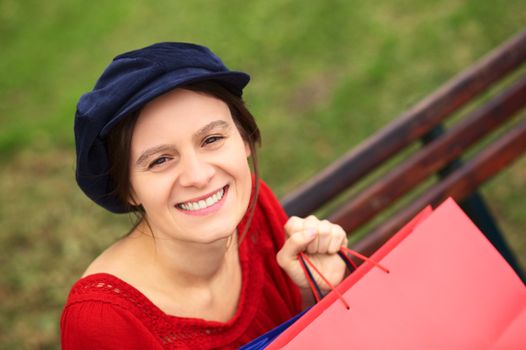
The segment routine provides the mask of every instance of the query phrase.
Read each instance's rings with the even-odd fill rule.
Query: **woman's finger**
[[[324,254],[328,253],[332,240],[332,225],[328,220],[323,220],[319,222],[318,229],[318,245],[316,253]]]
[[[297,260],[297,255],[301,252],[305,251],[307,247],[315,238],[317,233],[315,230],[308,229],[296,233],[290,236],[285,242],[283,246],[276,256],[278,262],[280,266],[284,267]]]
[[[304,219],[302,219],[296,216],[291,216],[287,222],[284,227],[288,237],[295,233],[303,230],[303,223]]]
[[[338,225],[332,224],[331,227],[331,237],[332,239],[330,243],[327,251],[329,254],[333,254],[339,251],[340,247],[342,246],[346,246],[347,244],[347,239],[346,234],[342,227]]]
[[[318,228],[320,221],[315,216],[311,215],[309,216],[303,220],[303,229],[305,230],[309,230],[317,232],[315,233],[316,237],[311,243],[307,245],[305,251],[310,254],[314,254],[318,251],[319,243],[320,245],[319,239]]]

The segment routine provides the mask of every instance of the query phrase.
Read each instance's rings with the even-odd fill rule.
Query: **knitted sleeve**
[[[61,322],[62,334],[62,350],[99,349],[104,350],[131,349],[163,349],[160,343],[147,328],[128,311],[117,305],[98,301],[92,301],[73,304],[69,305],[63,314]]]

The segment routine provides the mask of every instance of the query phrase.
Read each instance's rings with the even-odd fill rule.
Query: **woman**
[[[112,245],[96,258],[70,292],[61,320],[63,349],[176,349],[236,348],[290,318],[312,302],[307,283],[297,259],[297,253],[306,251],[334,285],[342,280],[345,269],[336,252],[347,240],[341,227],[312,217],[288,219],[273,194],[257,175],[256,145],[261,141],[257,125],[241,99],[242,90],[249,81],[248,74],[228,70],[217,56],[205,47],[183,43],[161,43],[117,56],[103,73],[92,91],[80,97],[75,118],[77,161],[76,175],[79,186],[96,203],[115,213],[135,212],[139,220],[130,233]]]

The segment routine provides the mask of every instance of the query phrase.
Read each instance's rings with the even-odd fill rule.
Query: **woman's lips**
[[[207,215],[220,209],[224,202],[227,195],[229,186],[228,185],[210,194],[195,198],[190,201],[185,202],[177,204],[175,207],[186,214],[200,216],[203,215]]]

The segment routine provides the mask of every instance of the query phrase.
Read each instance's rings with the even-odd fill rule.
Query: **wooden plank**
[[[400,150],[415,140],[421,137],[436,125],[467,102],[485,90],[494,82],[502,78],[526,60],[526,31],[523,31],[487,55],[464,72],[455,77],[414,107],[396,119],[386,127],[346,154],[309,181],[283,199],[282,204],[289,215],[295,215],[304,216],[318,209]]]
[[[439,170],[458,157],[467,149],[482,138],[508,120],[519,110],[526,105],[526,75],[504,92],[493,98],[483,106],[468,115],[438,139],[429,144],[395,167],[387,172],[384,177],[369,186],[330,216],[330,220],[339,224],[347,231],[352,231],[367,222],[378,213],[393,203],[396,199],[409,192],[422,181]]]
[[[526,121],[525,119],[491,144],[444,179],[408,205],[382,224],[374,229],[352,247],[356,250],[366,254],[371,254],[420,210],[430,204],[435,206],[449,197],[453,197],[456,201],[460,201],[474,191],[483,183],[498,173],[504,168],[508,166],[522,154],[526,151]]]

